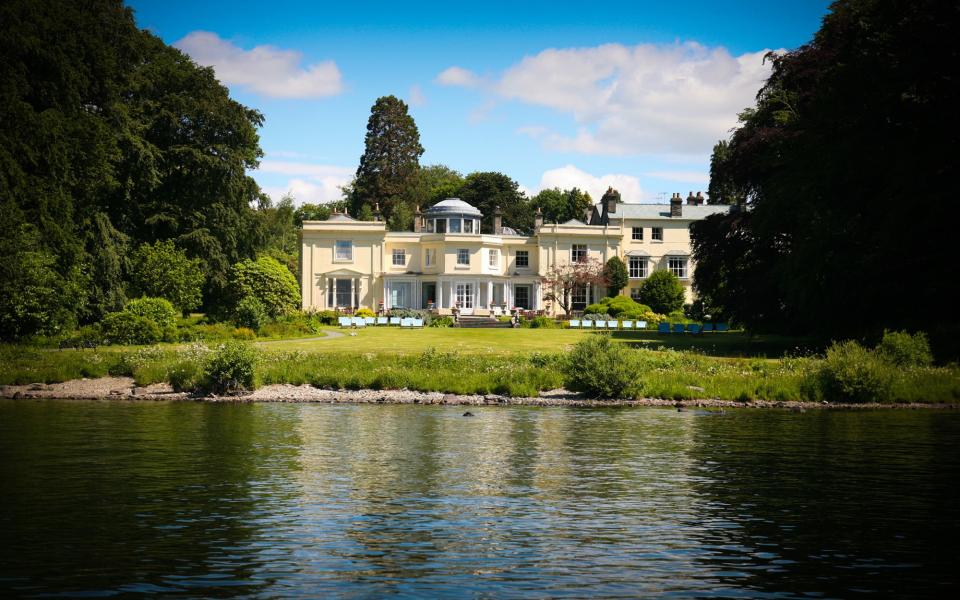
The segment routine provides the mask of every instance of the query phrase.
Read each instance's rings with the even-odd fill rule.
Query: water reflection
[[[386,595],[448,597],[709,595],[716,596],[847,596],[862,588],[892,595],[937,594],[951,581],[951,552],[936,553],[932,546],[956,539],[958,520],[956,497],[948,486],[957,477],[960,419],[949,413],[679,413],[668,410],[578,410],[528,407],[472,409],[477,417],[463,418],[461,408],[411,406],[250,405],[0,402],[0,473],[6,494],[0,501],[0,523],[13,541],[0,547],[0,586],[20,595],[181,591],[193,596]]]

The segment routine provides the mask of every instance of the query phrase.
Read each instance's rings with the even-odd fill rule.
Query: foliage
[[[266,309],[261,301],[257,298],[253,296],[244,296],[237,304],[234,314],[234,321],[237,326],[251,329],[255,331],[260,329],[269,319]]]
[[[296,280],[289,270],[274,259],[262,255],[254,261],[249,259],[237,263],[231,271],[230,288],[237,306],[244,297],[255,297],[261,302],[269,317],[274,318],[297,310],[300,305],[300,293]]]
[[[560,327],[560,324],[553,318],[545,316],[536,316],[531,319],[522,321],[522,326],[537,329],[554,329]]]
[[[896,373],[892,366],[875,353],[854,341],[846,341],[832,344],[815,376],[823,398],[829,401],[835,401],[859,403],[870,402],[886,402],[892,399]]]
[[[161,340],[163,333],[159,325],[149,318],[125,310],[120,312],[108,313],[102,320],[100,325],[102,338],[116,344],[130,345],[135,344],[152,344]]]
[[[415,185],[406,192],[411,205],[423,209],[444,199],[457,196],[464,183],[464,178],[460,173],[442,164],[423,166],[418,172]]]
[[[376,315],[373,310],[365,307],[362,307],[355,311],[354,316],[359,317],[375,317]]]
[[[652,311],[651,307],[638,303],[631,298],[627,296],[618,295],[613,297],[605,297],[599,302],[587,306],[583,312],[590,313],[608,314],[616,317],[625,313],[636,314],[644,314]]]
[[[371,114],[368,120],[364,153],[361,157],[353,185],[351,203],[353,215],[358,216],[365,205],[368,209],[378,202],[388,223],[402,228],[406,228],[406,223],[398,223],[395,214],[398,207],[406,202],[404,195],[416,182],[419,169],[419,157],[425,152],[420,143],[419,133],[413,118],[409,115],[407,105],[401,100],[391,95],[378,98],[371,109]]]
[[[123,311],[146,318],[156,323],[161,330],[173,327],[175,325],[178,315],[171,302],[164,298],[158,298],[143,297],[129,301]]]
[[[607,335],[595,335],[577,343],[570,352],[565,371],[565,378],[569,389],[584,392],[594,397],[609,398],[624,398],[633,397],[638,390],[637,377],[633,352],[623,345],[613,343]]]
[[[925,333],[919,332],[913,334],[903,331],[892,331],[886,330],[880,343],[875,350],[886,361],[899,367],[920,367],[929,366],[934,362],[928,339]]]
[[[314,313],[313,318],[323,325],[337,325],[339,316],[336,311],[328,310],[324,310]]]
[[[184,251],[177,248],[172,240],[158,241],[153,244],[142,244],[133,254],[131,258],[132,263],[130,285],[132,294],[168,299],[178,310],[184,313],[199,307],[201,303],[204,280],[200,259],[189,259]]]
[[[603,275],[603,267],[598,260],[591,258],[582,261],[551,265],[547,270],[545,276],[541,279],[544,292],[544,298],[555,303],[563,309],[568,317],[572,308],[572,294],[575,289],[589,285],[605,285],[606,281]]]
[[[0,262],[0,340],[15,340],[34,335],[50,335],[68,330],[75,324],[77,310],[81,302],[79,272],[73,269],[68,277],[63,277],[57,270],[56,257],[49,251],[41,249],[32,228],[26,226],[6,237],[5,230],[9,231],[0,215],[0,251],[3,258]]]
[[[25,285],[10,285],[10,309],[0,310],[1,319],[17,310],[25,317],[16,329],[3,325],[4,338],[54,330],[75,321],[92,322],[124,305],[129,249],[159,240],[173,240],[191,256],[199,258],[209,294],[223,289],[230,264],[254,254],[260,237],[252,206],[262,197],[248,171],[255,168],[261,154],[256,133],[263,116],[231,100],[210,69],[198,67],[188,56],[135,25],[131,10],[117,0],[94,0],[81,4],[41,0],[13,0],[0,4],[0,81],[4,82],[0,103],[0,217],[3,239],[16,239],[28,223],[33,227],[34,242],[20,245],[20,256],[3,248],[4,268],[19,269],[19,264],[44,265],[37,271],[24,269]],[[31,308],[41,293],[53,299],[40,315]],[[15,282],[2,273],[4,284]],[[137,290],[154,296],[157,290]]]
[[[593,201],[589,194],[576,188],[561,191],[558,187],[543,190],[533,197],[530,202],[532,210],[541,209],[545,223],[563,223],[572,219],[584,221],[584,213],[593,206]]]
[[[255,369],[258,359],[257,351],[249,344],[231,341],[223,343],[216,347],[205,366],[204,371],[206,383],[214,393],[227,393],[245,389],[250,390],[254,388],[255,382]]]
[[[640,285],[638,297],[641,303],[649,306],[655,313],[668,314],[682,309],[685,298],[684,289],[677,276],[668,270],[656,270]]]
[[[582,320],[596,321],[601,320],[605,321],[614,318],[612,316],[606,313],[601,313],[585,312],[582,316]]]
[[[454,323],[453,318],[449,316],[442,316],[433,318],[429,325],[431,327],[452,327]]]
[[[433,319],[433,316],[430,311],[414,309],[391,309],[389,312],[389,316],[393,317],[423,319],[425,326],[430,326]]]
[[[753,331],[813,332],[822,337],[874,338],[886,328],[917,330],[929,327],[929,314],[952,314],[952,297],[937,283],[954,268],[952,255],[943,251],[944,240],[952,239],[953,206],[942,197],[955,181],[958,128],[943,121],[960,102],[960,90],[951,71],[960,58],[960,48],[953,41],[958,8],[951,2],[886,3],[864,0],[834,1],[812,41],[789,53],[768,55],[773,73],[758,94],[756,106],[744,112],[727,148],[714,152],[711,187],[732,189],[717,196],[745,199],[745,208],[692,225],[698,294]],[[960,325],[951,320],[931,333],[931,343],[948,357],[957,357]],[[910,302],[877,302],[889,294],[890,273],[911,273]],[[908,252],[890,240],[910,240]]]
[[[622,259],[617,256],[613,256],[604,264],[603,274],[606,284],[608,296],[613,297],[618,296],[621,290],[629,284],[629,277],[626,265]]]
[[[524,233],[532,231],[533,223],[533,211],[529,202],[519,188],[519,184],[508,176],[498,172],[475,172],[467,175],[458,195],[464,201],[479,209],[483,215],[481,222],[481,230],[486,233],[493,233],[494,214],[498,207],[503,213],[502,224]]]

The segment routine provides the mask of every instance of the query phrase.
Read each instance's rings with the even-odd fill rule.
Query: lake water
[[[464,408],[418,406],[0,401],[0,596],[98,596],[165,592],[194,597],[652,597],[849,597],[873,592],[895,597],[955,595],[960,508],[955,484],[960,482],[960,413],[947,411],[809,412],[802,414],[775,411],[679,412],[661,409],[470,408],[476,417],[463,418]]]

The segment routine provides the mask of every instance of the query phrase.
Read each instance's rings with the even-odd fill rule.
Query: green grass
[[[401,355],[419,353],[431,348],[473,354],[524,354],[532,352],[559,352],[567,350],[578,341],[599,333],[580,330],[560,329],[479,329],[441,328],[403,329],[395,327],[371,327],[355,330],[329,328],[345,335],[334,339],[291,339],[261,342],[261,347],[273,349],[310,351],[319,353],[368,352],[391,355]],[[652,332],[613,332],[612,339],[640,348],[690,350],[709,356],[734,357],[780,357],[785,354],[802,355],[818,349],[808,340],[783,336],[751,336],[738,332],[697,335],[677,334],[665,335]]]
[[[578,341],[598,333],[553,329],[424,329],[372,328],[335,338],[257,342],[260,358],[255,370],[256,385],[279,383],[305,384],[340,389],[410,389],[426,391],[534,396],[541,391],[564,386],[568,349]],[[793,338],[750,338],[739,333],[718,334],[714,340],[707,336],[659,336],[645,333],[615,334],[613,339],[636,348],[637,396],[676,399],[715,398],[727,400],[819,400],[814,378],[823,361],[819,357],[766,358],[796,348]],[[139,385],[174,380],[191,380],[182,373],[198,373],[208,350],[200,344],[161,345],[146,347],[104,347],[94,351],[60,351],[13,345],[0,345],[0,384],[53,383],[77,378],[110,375],[132,375]],[[894,402],[960,402],[960,370],[955,366],[901,369],[897,373],[891,397]]]

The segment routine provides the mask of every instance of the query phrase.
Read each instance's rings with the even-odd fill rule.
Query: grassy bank
[[[407,389],[467,394],[502,394],[516,396],[535,396],[541,391],[570,385],[571,373],[580,372],[567,351],[527,352],[524,344],[510,344],[518,339],[516,330],[487,331],[458,337],[467,349],[446,351],[399,345],[397,339],[415,340],[419,332],[387,332],[311,342],[288,341],[260,346],[253,369],[253,386],[277,383],[305,384],[334,389]],[[622,350],[629,353],[630,396],[676,399],[715,398],[725,400],[831,400],[816,383],[825,359],[818,357],[768,359],[715,357],[687,350],[633,348],[623,345]],[[212,352],[208,346],[196,344],[54,352],[11,346],[0,347],[0,384],[51,383],[86,377],[129,375],[140,385],[167,381],[184,390],[203,387],[203,366]],[[917,367],[890,372],[888,402],[954,403],[960,401],[960,370],[955,367]],[[589,333],[552,331],[555,346],[563,347]],[[378,351],[362,351],[386,340],[392,335],[395,343]],[[492,333],[502,336],[497,344],[486,337]]]

